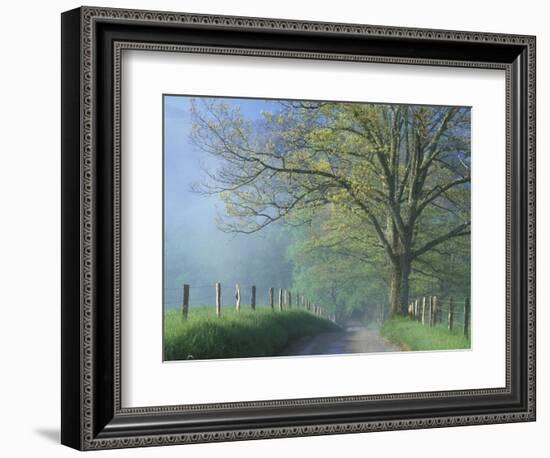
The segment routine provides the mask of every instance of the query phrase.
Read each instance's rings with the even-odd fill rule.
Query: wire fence
[[[311,301],[305,294],[285,288],[275,288],[269,285],[237,284],[222,288],[222,284],[218,282],[210,284],[202,284],[196,285],[184,284],[182,288],[164,288],[165,304],[168,296],[171,305],[179,304],[182,315],[187,318],[190,307],[215,307],[217,317],[221,316],[223,307],[233,307],[238,311],[245,307],[255,310],[258,303],[280,311],[292,308],[302,308],[322,317],[335,321],[335,314],[324,307]],[[443,325],[451,332],[461,331],[465,336],[469,337],[471,320],[470,299],[466,298],[459,301],[452,297],[445,298],[435,295],[421,297],[410,302],[408,308],[409,318],[427,326]]]
[[[452,297],[446,298],[442,298],[439,296],[434,295],[432,296],[424,296],[409,303],[408,310],[408,314],[409,318],[428,326],[445,325],[449,332],[454,332],[459,328],[465,336],[469,338],[471,323],[471,307],[469,297],[459,301]]]
[[[208,306],[213,304],[215,300],[215,283],[209,284],[201,284],[197,285],[189,284],[192,306]],[[264,284],[251,284],[239,283],[243,300],[246,300],[246,296],[251,294],[252,286],[256,287],[256,296],[258,304],[267,304],[269,299],[269,289],[272,285]],[[182,287],[172,287],[168,288],[164,288],[164,305],[170,307],[180,306],[182,301]],[[230,287],[224,287],[221,292],[221,297],[223,304],[229,304],[234,302],[235,291]],[[290,288],[282,288],[287,291]]]
[[[284,288],[264,287],[259,289],[257,285],[235,284],[225,295],[221,294],[226,288],[222,288],[222,283],[218,282],[213,284],[196,285],[184,284],[182,288],[165,288],[165,295],[179,293],[182,315],[186,320],[191,306],[211,307],[214,303],[216,314],[220,318],[223,307],[233,307],[238,312],[244,307],[248,307],[254,312],[257,304],[265,304],[274,311],[281,311],[293,308],[301,308],[321,317],[328,319],[334,322],[336,318],[334,314],[321,305],[314,303],[305,294]]]

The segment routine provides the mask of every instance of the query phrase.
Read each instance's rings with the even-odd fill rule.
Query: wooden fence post
[[[424,295],[422,298],[422,314],[421,321],[422,325],[425,325],[426,323],[426,319],[425,321],[426,315],[426,298]]]
[[[256,308],[256,286],[252,286],[251,289],[251,307],[254,312]]]
[[[218,281],[215,285],[215,294],[216,312],[216,316],[219,317],[221,316],[221,285]]]
[[[288,307],[289,309],[292,308],[292,296],[291,291],[288,291]]]
[[[235,291],[235,307],[237,312],[240,312],[240,305],[241,299],[240,288],[239,284],[236,284]]]
[[[417,298],[415,301],[415,319],[418,321],[420,321],[420,316],[419,301]]]
[[[433,319],[434,321],[434,311],[433,296],[429,296],[429,325],[431,328],[434,324]]]
[[[454,306],[452,297],[450,297],[449,301],[448,320],[448,329],[451,333],[453,328],[454,312],[453,308]]]
[[[182,311],[182,315],[184,319],[187,319],[188,315],[189,305],[189,285],[184,283],[183,288],[183,292]]]
[[[269,288],[268,293],[268,298],[269,304],[272,310],[274,309],[274,299],[273,294],[274,296],[274,292],[273,288]]]
[[[466,299],[465,297],[464,308],[464,326],[463,328],[464,332],[464,336],[468,337],[469,328],[470,308],[470,299],[468,296]]]
[[[278,301],[279,311],[282,311],[283,309],[283,292],[282,288],[279,288],[279,292]]]
[[[440,314],[440,306],[438,296],[433,296],[433,306],[434,318],[433,320],[434,326],[439,322]]]

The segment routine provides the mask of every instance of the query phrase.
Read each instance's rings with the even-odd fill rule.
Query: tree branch
[[[418,257],[427,252],[438,245],[454,237],[456,237],[470,234],[470,232],[466,231],[470,226],[470,222],[468,222],[460,225],[445,234],[430,241],[420,248],[414,251],[412,255],[412,259],[418,258]]]

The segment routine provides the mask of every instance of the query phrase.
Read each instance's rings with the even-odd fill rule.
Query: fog
[[[214,304],[215,293],[214,286],[217,281],[222,284],[222,305],[234,305],[235,283],[241,286],[241,303],[244,308],[250,303],[251,286],[255,285],[257,289],[257,304],[266,304],[268,288],[290,288],[292,266],[285,255],[289,241],[288,229],[278,224],[252,235],[224,233],[216,227],[216,215],[224,211],[223,203],[217,196],[198,194],[192,190],[193,183],[204,181],[206,177],[204,170],[217,166],[215,160],[196,147],[190,140],[189,97],[165,96],[164,105],[164,298],[164,307],[177,307],[181,303],[183,284],[190,284],[190,307]],[[243,103],[244,114],[251,117],[259,114],[259,110],[266,102],[251,100],[248,107]]]

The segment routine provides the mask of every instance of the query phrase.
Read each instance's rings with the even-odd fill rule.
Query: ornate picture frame
[[[62,444],[84,450],[408,429],[528,421],[535,419],[535,37],[528,36],[255,18],[84,7],[62,13]],[[255,56],[449,67],[499,69],[506,73],[506,387],[359,395],[135,407],[124,407],[121,401],[121,268],[121,172],[120,149],[121,105],[121,53],[125,50],[163,51],[239,56]]]

